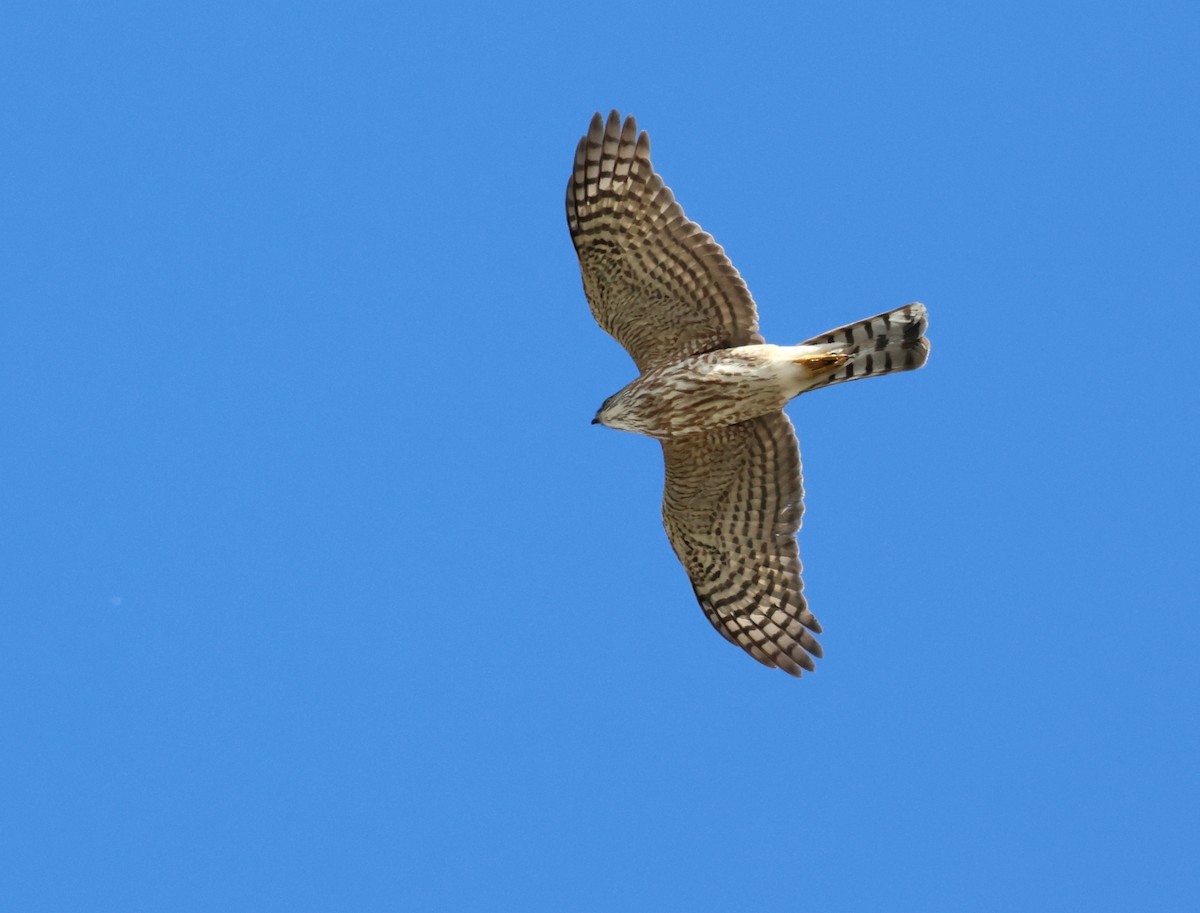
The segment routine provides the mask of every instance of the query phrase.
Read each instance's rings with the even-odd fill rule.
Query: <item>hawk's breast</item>
[[[736,424],[777,411],[794,395],[798,372],[791,363],[778,357],[780,347],[768,345],[750,345],[691,356],[673,364],[650,370],[624,388],[608,401],[596,417],[600,422],[614,428],[633,431],[658,438],[669,438]]]

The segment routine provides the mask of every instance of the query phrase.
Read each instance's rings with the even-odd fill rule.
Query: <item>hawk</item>
[[[823,654],[815,635],[822,632],[802,593],[801,568],[796,538],[804,509],[798,439],[783,407],[792,398],[817,387],[922,367],[928,355],[926,308],[917,302],[819,335],[795,346],[770,345],[759,335],[756,306],[743,280],[715,240],[687,217],[651,164],[649,139],[631,115],[623,121],[615,110],[605,120],[597,113],[577,148],[566,196],[567,221],[580,263],[584,289],[593,316],[631,355],[641,376],[603,402],[592,423],[648,435],[660,440],[666,465],[662,513],[667,536],[709,621],[723,636],[762,663],[800,677]]]

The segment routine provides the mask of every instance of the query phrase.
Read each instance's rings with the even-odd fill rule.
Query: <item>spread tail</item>
[[[921,303],[912,303],[898,309],[841,327],[805,341],[802,345],[833,345],[832,351],[848,357],[844,362],[814,385],[825,386],[866,377],[919,368],[926,362],[930,347],[929,341],[923,335],[927,327],[926,309]]]

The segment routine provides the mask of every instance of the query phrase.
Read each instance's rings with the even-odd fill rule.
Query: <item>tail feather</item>
[[[923,335],[928,323],[925,306],[919,303],[911,303],[901,308],[841,327],[805,341],[803,345],[838,345],[833,351],[850,357],[847,362],[819,381],[815,386],[825,386],[866,377],[919,368],[926,362],[931,344]]]

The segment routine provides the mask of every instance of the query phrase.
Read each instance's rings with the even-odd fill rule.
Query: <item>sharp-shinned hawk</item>
[[[650,141],[631,115],[623,121],[615,110],[605,120],[597,113],[578,146],[566,197],[567,220],[581,266],[584,289],[594,317],[633,357],[641,376],[604,402],[593,422],[654,437],[661,441],[666,467],[662,517],[669,540],[689,576],[702,609],[716,630],[762,663],[798,676],[823,654],[815,636],[822,630],[802,594],[801,567],[796,539],[803,511],[800,457],[792,424],[781,408],[792,398],[816,387],[921,367],[928,356],[926,308],[918,302],[820,335],[794,346],[768,345],[758,333],[756,306],[743,280],[714,239],[688,218],[650,162]]]

